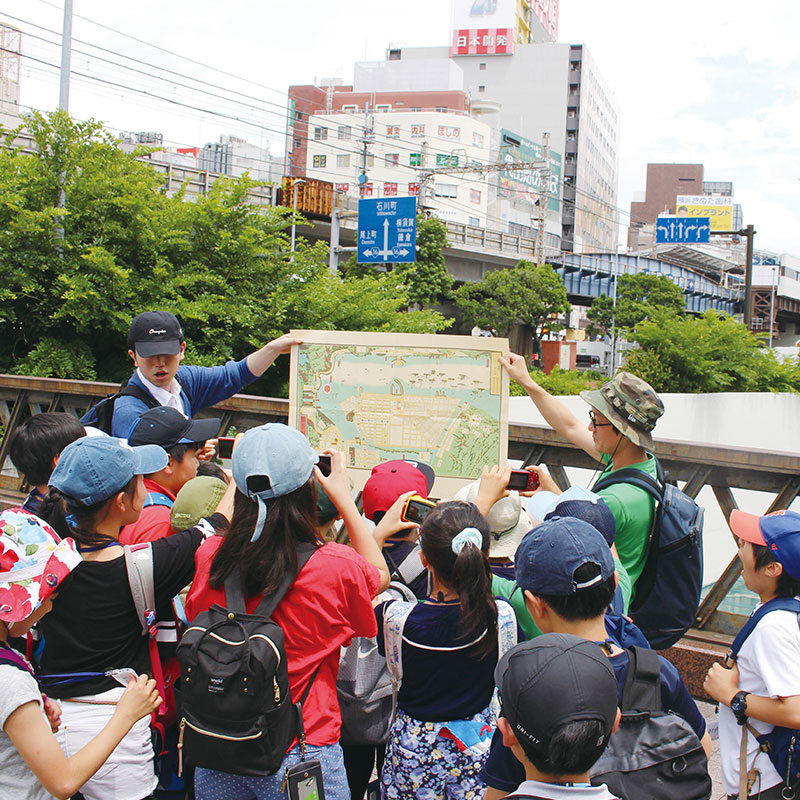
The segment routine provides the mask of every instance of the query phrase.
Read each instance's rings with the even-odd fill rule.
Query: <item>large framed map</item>
[[[484,337],[295,330],[291,333],[305,342],[291,351],[289,424],[303,432],[316,450],[332,447],[343,451],[355,483],[361,489],[375,463],[400,457],[430,463],[437,476],[433,496],[449,497],[464,483],[479,477],[483,465],[505,464],[508,438],[508,377],[497,358],[508,351],[508,340]]]

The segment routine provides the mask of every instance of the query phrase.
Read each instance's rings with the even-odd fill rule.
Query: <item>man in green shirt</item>
[[[656,478],[656,460],[652,453],[653,443],[651,432],[664,412],[663,402],[649,384],[630,373],[621,372],[598,390],[581,392],[581,396],[590,406],[588,426],[584,426],[564,404],[536,383],[529,374],[523,357],[511,352],[507,358],[501,357],[500,362],[511,377],[523,387],[547,422],[562,436],[600,462],[604,468],[600,478],[622,468],[636,468]],[[645,565],[648,539],[653,520],[654,502],[645,491],[630,484],[619,483],[598,492],[612,511],[617,525],[615,545],[619,558],[635,586]],[[542,473],[541,487],[559,494],[560,489],[550,477]]]

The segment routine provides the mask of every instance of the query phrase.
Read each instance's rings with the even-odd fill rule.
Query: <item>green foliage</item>
[[[531,370],[530,374],[537,383],[547,390],[550,394],[559,396],[578,395],[581,391],[595,389],[607,381],[608,377],[599,372],[591,371],[564,370],[556,365],[547,376],[542,370]],[[525,396],[526,392],[517,382],[511,382],[510,389],[510,396]]]
[[[292,258],[287,232],[290,211],[249,204],[248,191],[256,183],[248,178],[216,180],[208,194],[188,203],[182,191],[169,198],[163,190],[163,178],[148,165],[121,151],[97,122],[75,123],[63,111],[47,116],[34,113],[27,124],[39,150],[31,155],[0,147],[0,268],[4,278],[0,291],[0,370],[50,376],[118,380],[128,376],[131,367],[124,348],[130,320],[144,309],[161,308],[175,313],[182,320],[188,344],[187,362],[208,365],[243,356],[291,328],[316,328],[432,332],[447,327],[443,317],[431,311],[408,312],[409,304],[426,300],[413,280],[390,275],[332,276],[327,271],[327,245],[299,240]],[[63,181],[65,204],[58,206]],[[275,390],[262,380],[261,391]],[[431,279],[436,292],[444,288]]]
[[[514,325],[522,325],[528,337],[533,339],[535,350],[540,353],[540,343],[545,327],[551,332],[559,331],[563,326],[549,317],[568,313],[571,307],[567,299],[566,290],[560,278],[550,264],[538,266],[522,259],[514,268],[493,270],[482,281],[464,284],[455,291],[456,303],[467,323],[488,330],[495,330],[499,336],[508,336]]]
[[[729,316],[710,311],[699,317],[679,318],[669,311],[651,311],[651,318],[637,325],[631,337],[640,347],[627,353],[624,369],[640,376],[660,392],[683,392],[694,393],[715,392],[800,391],[800,367],[796,360],[781,362],[773,352],[763,347],[763,341]]]
[[[599,336],[610,335],[613,323],[618,335],[624,335],[643,320],[650,318],[654,309],[670,311],[679,317],[685,314],[685,299],[682,291],[668,276],[638,273],[621,275],[618,280],[616,306],[614,310],[612,299],[605,294],[594,299],[586,315],[592,324],[586,328],[589,336]]]

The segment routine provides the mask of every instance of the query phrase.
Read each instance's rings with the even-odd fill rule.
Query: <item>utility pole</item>
[[[750,330],[752,319],[752,277],[753,263],[754,237],[757,232],[752,224],[738,231],[710,231],[710,235],[729,236],[737,235],[746,237],[745,291],[744,307],[744,311],[743,315],[745,327]]]
[[[73,0],[64,0],[64,10],[61,59],[60,85],[59,102],[59,109],[69,112],[69,101],[71,58],[72,28],[73,4]]]
[[[365,113],[364,124],[362,128],[362,138],[359,140],[362,144],[361,161],[361,172],[358,178],[359,185],[362,186],[367,183],[367,171],[369,152],[369,147],[374,139],[374,117],[370,111],[369,102],[365,103]]]
[[[540,188],[538,202],[538,225],[535,247],[537,267],[545,264],[546,219],[549,196],[550,170],[550,134],[546,131],[543,135],[543,148],[542,159],[545,165],[539,172]]]

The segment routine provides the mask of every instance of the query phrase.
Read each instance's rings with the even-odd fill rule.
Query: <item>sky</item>
[[[644,191],[647,162],[704,163],[706,180],[731,180],[746,223],[756,226],[756,247],[800,256],[800,226],[795,222],[800,201],[800,57],[796,42],[800,21],[798,0],[674,0],[669,4],[637,0],[560,0],[559,41],[586,45],[620,109],[619,194],[622,242],[632,194]],[[76,118],[100,118],[112,131],[160,131],[170,146],[198,146],[232,133],[282,156],[286,87],[335,76],[351,83],[354,61],[383,59],[387,46],[446,46],[450,37],[450,0],[306,0],[287,4],[276,0],[137,0],[136,4],[93,0],[74,0],[74,45],[70,111]],[[58,70],[63,0],[0,0],[0,19],[24,30],[20,102],[47,111],[58,105]],[[135,60],[124,61],[137,72],[118,67],[124,56]]]

